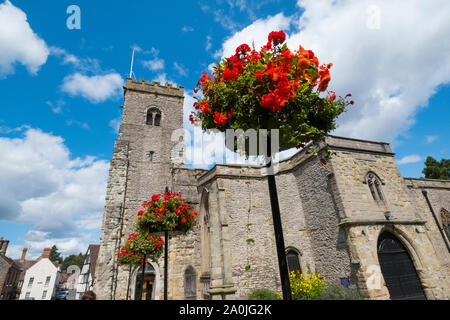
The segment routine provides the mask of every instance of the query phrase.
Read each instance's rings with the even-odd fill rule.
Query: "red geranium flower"
[[[227,122],[227,117],[225,115],[221,114],[220,113],[216,111],[214,115],[214,123],[215,123],[220,126],[225,126]]]
[[[238,48],[237,46],[236,52],[237,54],[241,53],[239,54],[246,54],[246,53],[251,51],[250,47],[246,44],[241,44]]]
[[[281,44],[285,41],[286,37],[286,35],[282,30],[277,32],[275,31],[271,32],[268,37],[269,42],[273,43],[275,45]]]

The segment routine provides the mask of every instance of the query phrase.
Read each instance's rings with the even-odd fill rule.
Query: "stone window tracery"
[[[380,202],[384,202],[385,200],[381,186],[384,184],[380,178],[373,172],[368,172],[366,176],[365,182],[366,182],[368,186],[372,196],[375,201]]]
[[[147,111],[146,120],[146,124],[150,126],[160,126],[161,124],[161,111],[158,109],[154,107],[153,108],[149,108]]]
[[[450,212],[443,208],[442,208],[440,212],[441,215],[442,225],[448,239],[450,239]]]

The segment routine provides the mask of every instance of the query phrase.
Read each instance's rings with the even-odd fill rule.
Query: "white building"
[[[37,259],[37,262],[26,271],[21,292],[19,299],[22,300],[26,299],[43,300],[50,300],[56,295],[56,286],[59,282],[60,272],[60,267],[55,265],[54,263],[49,260],[51,248],[45,248],[42,256]]]
[[[78,279],[77,290],[75,299],[80,300],[86,291],[92,290],[94,285],[95,277],[94,279],[95,273],[95,268],[99,250],[100,245],[89,245],[88,249],[85,256],[85,260]]]

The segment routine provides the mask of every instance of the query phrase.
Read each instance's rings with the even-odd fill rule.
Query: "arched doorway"
[[[381,269],[384,279],[392,300],[425,300],[426,298],[419,278],[410,256],[408,252],[401,242],[392,234],[388,232],[383,232],[378,239],[378,257]]]
[[[138,269],[136,277],[135,294],[135,300],[154,300],[155,275],[156,273],[154,268],[151,264],[147,264],[145,268],[144,275],[144,281],[142,281],[142,266]],[[143,287],[142,299],[141,296],[141,291]]]

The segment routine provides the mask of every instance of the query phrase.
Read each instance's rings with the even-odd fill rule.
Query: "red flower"
[[[329,74],[325,74],[321,79],[319,84],[318,91],[322,92],[326,90],[331,79],[330,75]]]
[[[224,115],[223,115],[216,111],[214,115],[214,123],[215,123],[220,126],[225,126],[227,122],[227,117]]]
[[[211,111],[210,107],[209,109],[209,104],[207,102],[203,101],[201,103],[200,101],[200,105],[199,109],[203,112],[201,113],[210,113]]]
[[[275,45],[281,44],[285,41],[286,37],[286,35],[282,30],[277,32],[275,31],[271,32],[268,37],[269,42],[273,43]]]
[[[336,93],[333,91],[331,91],[332,93],[328,99],[327,98],[327,102],[328,102],[332,101],[336,99]]]
[[[237,54],[241,53],[242,54],[246,54],[246,53],[251,51],[250,47],[246,44],[241,44],[238,48],[237,46],[236,52]]]
[[[301,60],[300,58],[297,64],[298,69],[303,70],[307,69],[310,65],[310,60],[305,58],[301,58]]]
[[[233,108],[231,108],[229,113],[228,114],[228,118],[231,119],[234,113],[234,112]]]

